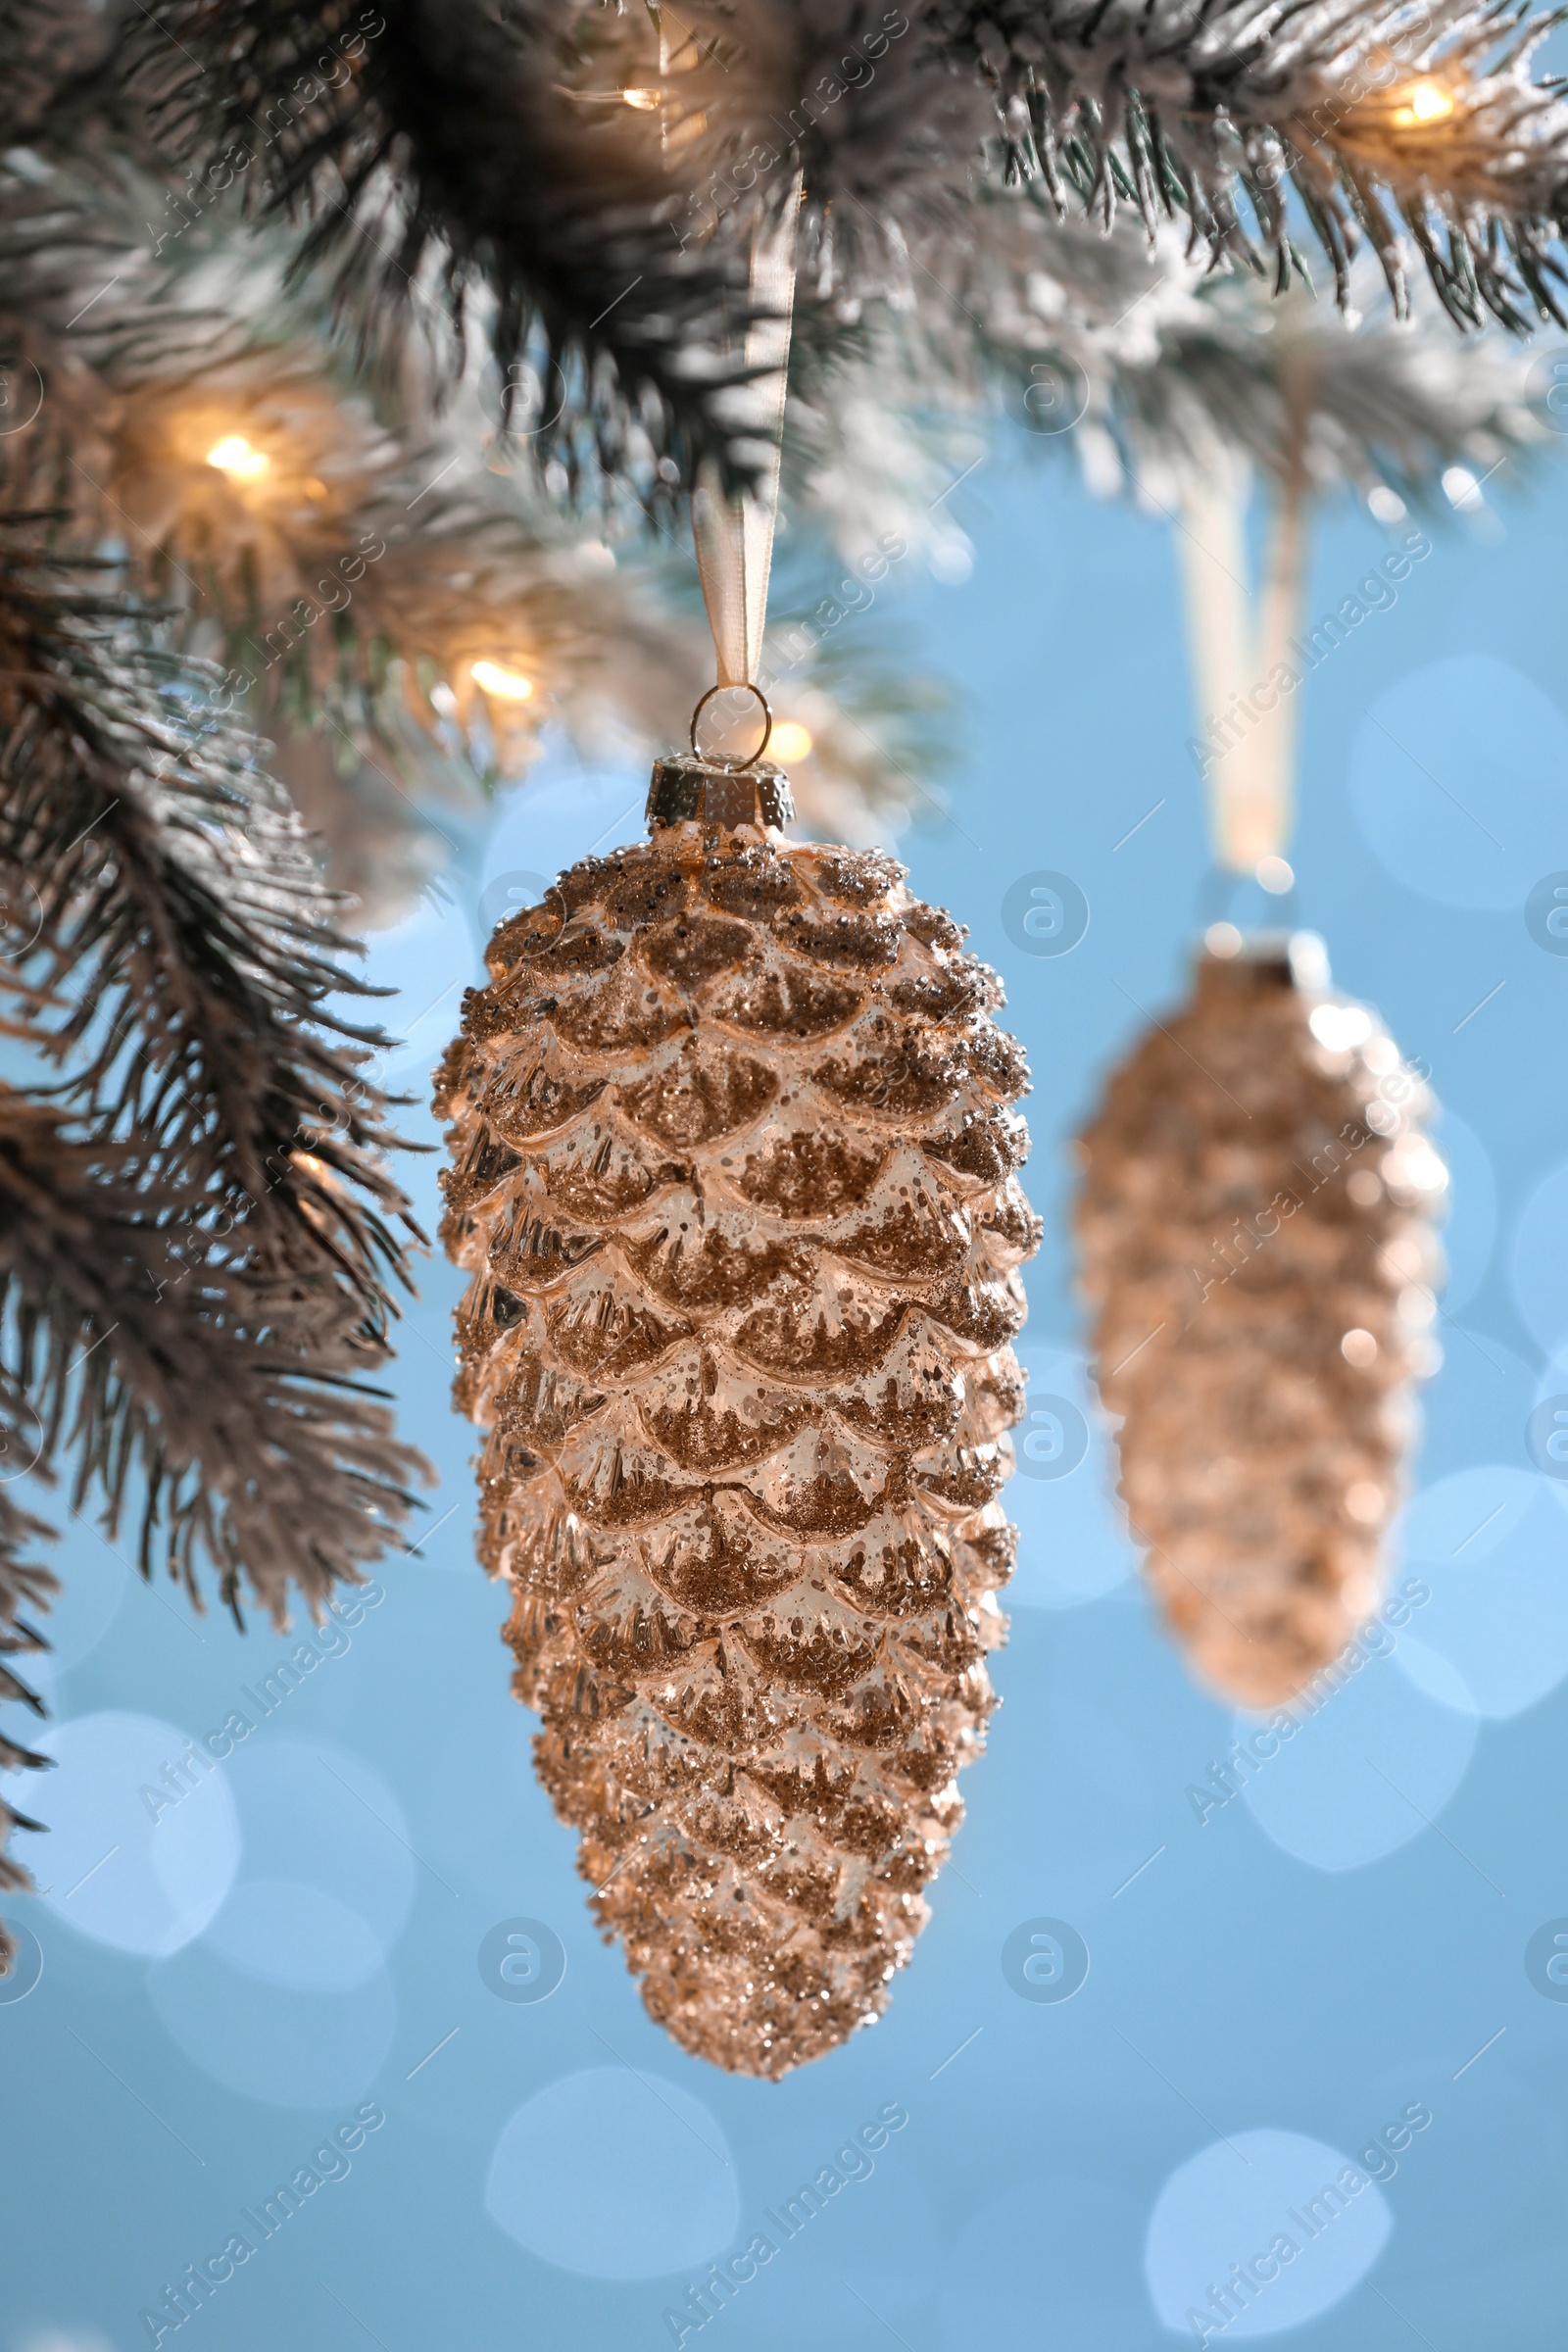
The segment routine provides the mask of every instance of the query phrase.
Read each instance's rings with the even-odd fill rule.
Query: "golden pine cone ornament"
[[[1442,1262],[1432,1221],[1446,1189],[1446,1170],[1422,1130],[1433,1101],[1372,1011],[1330,993],[1321,943],[1307,933],[1240,947],[1232,931],[1198,957],[1193,1000],[1144,1038],[1110,1080],[1103,1107],[1085,1135],[1078,1224],[1102,1403],[1119,1420],[1120,1491],[1155,1594],[1198,1674],[1229,1698],[1255,1708],[1288,1700],[1342,1652],[1382,1597],[1384,1534],[1397,1503],[1415,1426],[1413,1384],[1439,1360],[1430,1331]]]
[[[992,1700],[983,1655],[1005,1631],[995,1600],[1016,1543],[998,1500],[1023,1388],[1009,1343],[1025,1312],[1018,1267],[1040,1236],[1017,1178],[1028,1135],[1010,1105],[1028,1084],[1020,1050],[990,1018],[1002,990],[946,914],[914,900],[886,857],[784,842],[789,788],[778,771],[680,760],[655,767],[648,842],[581,862],[498,932],[441,1074],[437,1108],[453,1122],[443,1240],[473,1277],[459,1313],[459,1405],[482,1426],[480,1557],[513,1584],[516,1695],[543,1715],[535,1762],[560,1815],[580,1830],[579,1865],[602,1926],[620,1937],[651,2013],[690,2051],[734,2072],[777,2078],[877,2016],[928,1912],[922,1894],[962,1814],[955,1775],[980,1748]]]

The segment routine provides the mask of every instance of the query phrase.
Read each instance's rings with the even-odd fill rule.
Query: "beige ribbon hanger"
[[[1248,467],[1239,464],[1191,478],[1183,490],[1177,538],[1201,743],[1209,757],[1205,771],[1214,856],[1221,865],[1250,876],[1267,858],[1284,858],[1294,826],[1299,671],[1291,644],[1299,627],[1307,542],[1307,486],[1303,466],[1293,464],[1273,514],[1260,591],[1253,597],[1245,527],[1252,481]]]
[[[734,498],[725,495],[716,463],[705,460],[692,494],[692,522],[702,588],[715,649],[718,686],[755,687],[760,666],[779,494],[782,440],[795,282],[801,178],[797,172],[778,217],[760,221],[754,237],[749,277],[751,319],[743,343],[747,379],[715,398],[715,412],[734,435],[735,455],[757,466],[753,487]]]

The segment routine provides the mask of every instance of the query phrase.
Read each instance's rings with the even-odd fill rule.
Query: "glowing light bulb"
[[[270,467],[270,459],[263,452],[256,449],[243,435],[233,434],[221,438],[207,452],[206,463],[237,480],[256,480],[267,474]]]
[[[656,111],[661,104],[661,94],[658,90],[644,87],[626,87],[619,93],[623,104],[637,111]]]
[[[784,762],[803,760],[809,756],[812,749],[813,739],[808,729],[799,722],[787,720],[775,723],[772,729],[767,751]]]
[[[1412,87],[1404,104],[1396,110],[1393,119],[1399,127],[1419,127],[1445,120],[1455,112],[1456,102],[1452,93],[1441,83],[1433,80],[1420,80]]]
[[[518,671],[498,664],[487,660],[479,660],[470,664],[470,674],[474,682],[489,696],[503,701],[521,702],[532,697],[534,690],[532,681]]]

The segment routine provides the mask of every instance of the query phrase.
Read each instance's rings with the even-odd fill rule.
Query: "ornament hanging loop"
[[[1254,875],[1273,893],[1291,885],[1287,853],[1294,822],[1298,690],[1306,669],[1297,642],[1307,555],[1309,484],[1304,442],[1306,389],[1298,379],[1291,386],[1285,470],[1277,488],[1262,579],[1254,587],[1245,532],[1252,481],[1246,466],[1226,460],[1183,485],[1178,552],[1186,595],[1195,699],[1202,734],[1192,743],[1206,780],[1214,862],[1235,875]]]
[[[733,448],[756,466],[749,488],[727,487],[713,459],[704,460],[693,485],[690,516],[702,589],[714,645],[717,685],[754,688],[760,672],[779,493],[781,454],[796,274],[796,246],[803,178],[797,172],[777,210],[760,214],[752,226],[748,261],[747,324],[722,355],[735,367],[737,380],[714,395],[713,412],[731,436]]]
[[[689,739],[693,756],[711,764],[728,766],[740,771],[756,767],[765,755],[773,731],[774,719],[770,705],[760,686],[751,680],[732,684],[721,682],[707,690],[695,708],[690,724]],[[719,695],[731,692],[747,692],[755,697],[762,715],[763,731],[758,747],[745,760],[702,754],[698,740],[698,730],[703,711]]]

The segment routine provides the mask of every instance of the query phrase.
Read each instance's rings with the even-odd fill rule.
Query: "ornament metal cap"
[[[1245,934],[1228,921],[1208,926],[1196,960],[1200,985],[1207,987],[1229,985],[1240,993],[1250,993],[1261,985],[1273,984],[1317,993],[1329,988],[1330,976],[1326,946],[1319,934],[1308,931],[1261,931]]]
[[[650,830],[693,821],[710,830],[741,828],[780,829],[794,818],[794,806],[787,778],[764,755],[773,731],[773,713],[760,686],[750,684],[736,690],[721,684],[708,690],[699,701],[691,717],[690,751],[655,762],[645,815]],[[698,750],[699,727],[705,710],[717,696],[733,691],[750,693],[760,707],[763,730],[756,751],[745,760],[724,757],[706,757]]]
[[[645,815],[650,830],[693,821],[710,829],[781,828],[793,820],[795,810],[787,776],[771,762],[730,763],[681,753],[655,762]]]

